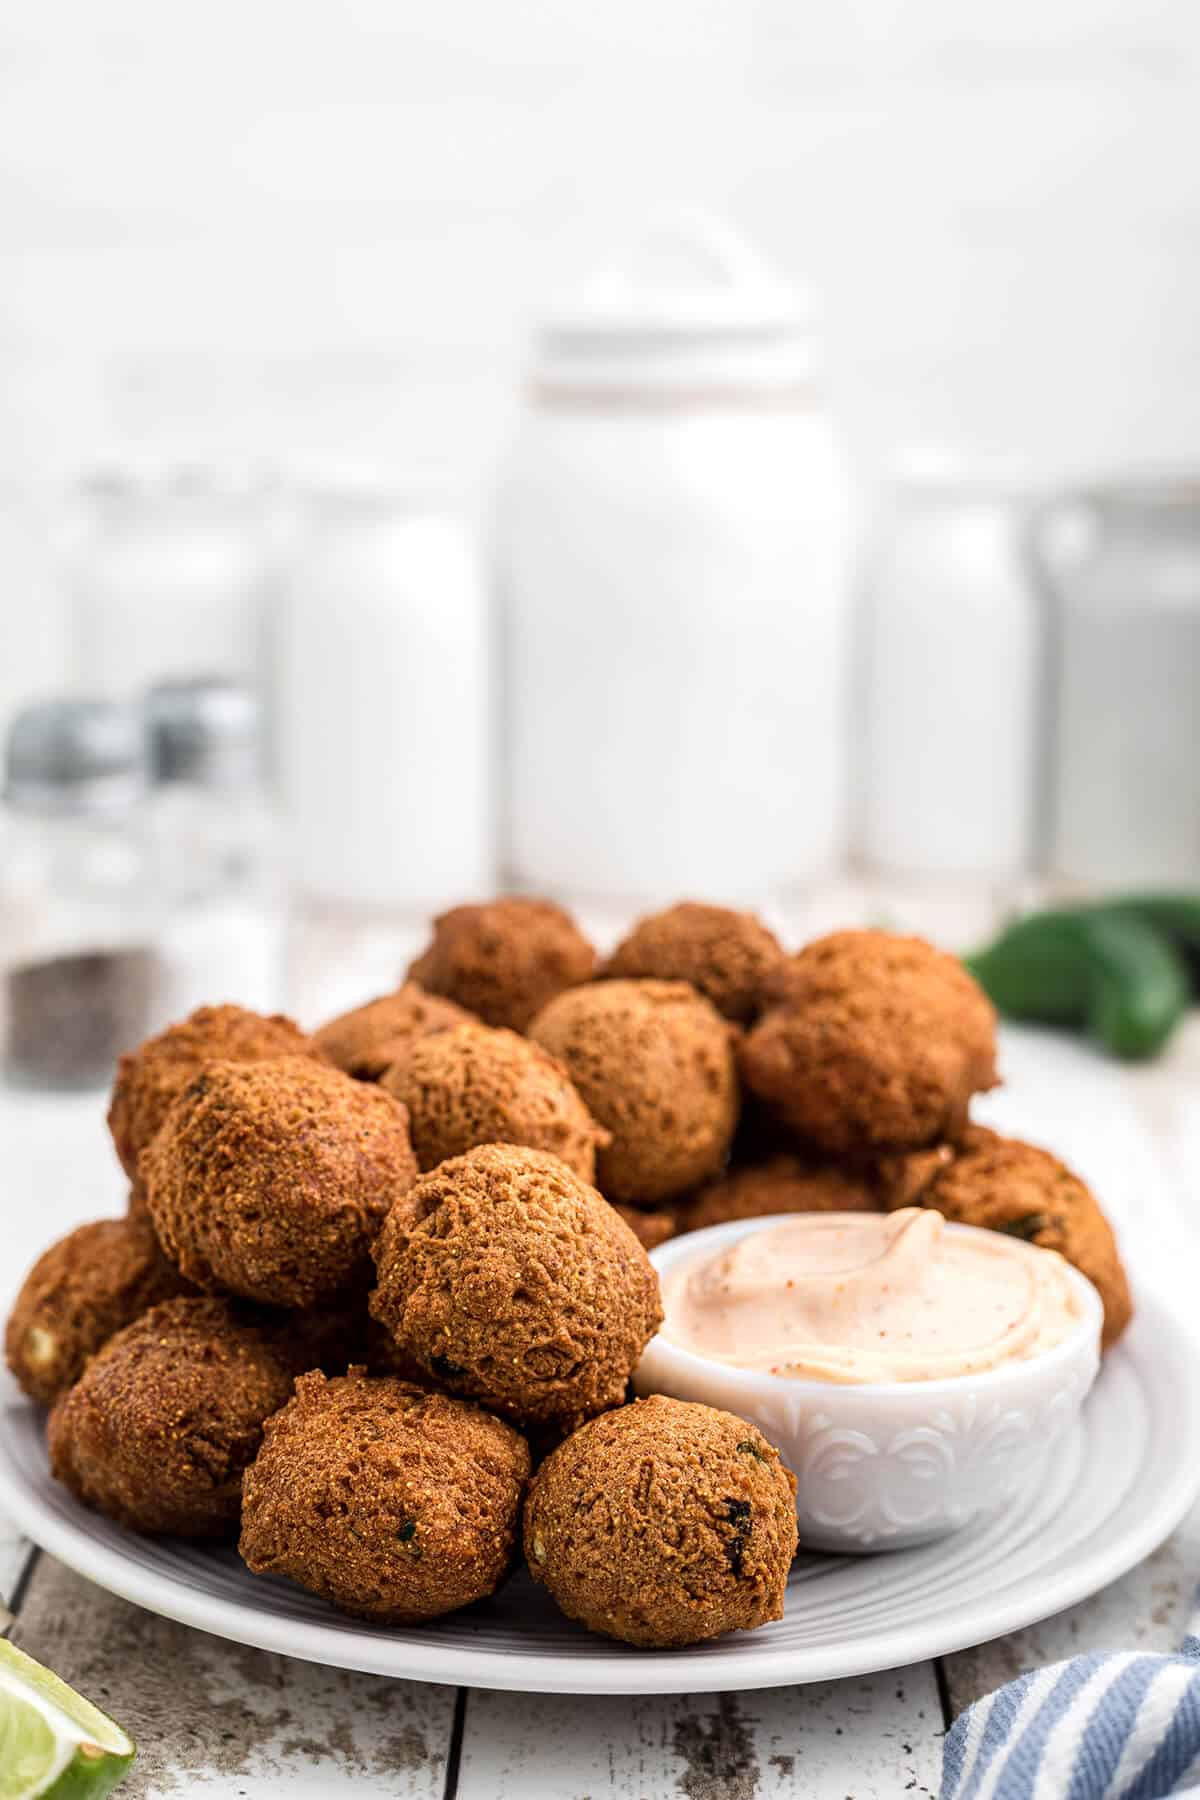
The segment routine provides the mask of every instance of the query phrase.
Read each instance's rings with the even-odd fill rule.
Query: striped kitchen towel
[[[1024,1675],[969,1707],[955,1722],[944,1743],[942,1800],[1160,1800],[1164,1797],[1200,1796],[1200,1608],[1178,1654],[1100,1653],[1079,1656]]]

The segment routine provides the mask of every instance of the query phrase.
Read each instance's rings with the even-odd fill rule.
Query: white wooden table
[[[786,1795],[812,1800],[883,1800],[937,1794],[944,1728],[968,1701],[1025,1669],[1086,1648],[1174,1648],[1181,1635],[1200,1572],[1200,1508],[1158,1553],[1109,1590],[1043,1624],[964,1653],[870,1678],[741,1694],[579,1699],[460,1690],[346,1674],[225,1643],[149,1615],[107,1595],[0,1528],[0,1590],[8,1601],[14,1639],[110,1710],[139,1740],[139,1760],[121,1796],[193,1796],[216,1800],[379,1795],[462,1800],[657,1800],[745,1800]],[[1010,1035],[1004,1055],[1010,1086],[995,1116],[1050,1141],[1080,1165],[1117,1219],[1138,1280],[1187,1311],[1200,1281],[1195,1231],[1200,1214],[1200,1015],[1161,1064],[1130,1072],[1027,1033]],[[5,1306],[30,1259],[51,1237],[83,1219],[119,1210],[124,1197],[97,1101],[37,1101],[0,1096],[5,1177],[2,1282]]]

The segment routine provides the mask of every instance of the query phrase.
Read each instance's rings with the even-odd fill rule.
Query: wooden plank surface
[[[32,1551],[32,1547],[13,1526],[0,1515],[0,1629],[3,1628],[4,1617]]]
[[[871,1678],[739,1694],[578,1699],[564,1696],[529,1696],[471,1691],[467,1704],[457,1791],[458,1800],[661,1800],[667,1796],[704,1800],[883,1800],[936,1795],[940,1768],[942,1719],[933,1666],[925,1664]]]
[[[326,1800],[365,1792],[414,1800],[439,1800],[451,1790],[462,1800],[614,1800],[770,1800],[803,1792],[808,1800],[889,1800],[907,1793],[926,1800],[937,1792],[943,1718],[932,1664],[869,1678],[737,1695],[589,1698],[470,1692],[461,1724],[461,1760],[452,1790],[446,1788],[455,1724],[456,1690],[349,1674],[222,1642],[131,1607],[42,1555],[28,1583],[12,1637],[111,1712],[139,1742],[139,1759],[121,1795],[150,1800],[202,1790],[208,1800],[312,1794]]]
[[[140,1746],[136,1767],[120,1790],[122,1800],[152,1800],[202,1791],[207,1800],[249,1796],[259,1800],[288,1795],[383,1795],[419,1800],[442,1795],[456,1699],[454,1689],[352,1674],[238,1646],[157,1617],[101,1591],[44,1555],[30,1578],[11,1637],[113,1715]]]

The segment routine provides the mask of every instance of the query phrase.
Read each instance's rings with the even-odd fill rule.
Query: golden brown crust
[[[391,1212],[373,1250],[379,1283],[371,1299],[371,1312],[437,1384],[468,1396],[518,1423],[577,1422],[623,1399],[628,1377],[662,1317],[657,1277],[637,1239],[608,1203],[553,1155],[522,1148],[490,1144],[449,1161],[421,1178]]]
[[[677,982],[612,980],[572,990],[552,1001],[532,1022],[529,1033],[564,1064],[593,1117],[610,1132],[612,1141],[597,1156],[598,1185],[610,1200],[647,1205],[672,1198],[717,1173],[723,1165],[738,1118],[738,1090],[730,1026],[690,985]]]
[[[886,1210],[922,1204],[923,1196],[939,1175],[954,1160],[956,1145],[940,1144],[921,1150],[883,1155],[873,1161],[873,1176],[882,1204]],[[970,1142],[972,1128],[968,1126],[964,1135],[964,1142]]]
[[[142,1223],[153,1230],[144,1188],[135,1177],[131,1181],[127,1199],[126,1216],[129,1220]]]
[[[1096,1285],[1104,1305],[1103,1348],[1112,1347],[1128,1325],[1133,1309],[1127,1278],[1111,1226],[1089,1187],[1051,1152],[974,1125],[967,1132],[962,1147],[923,1190],[917,1203],[936,1208],[949,1220],[1008,1233],[1060,1253]],[[890,1205],[914,1203],[899,1195]]]
[[[769,982],[783,961],[783,951],[774,935],[755,914],[686,900],[660,912],[640,919],[609,957],[600,974],[605,978],[650,978],[691,983],[726,1018],[743,1025],[752,1021],[761,1009]]]
[[[727,1222],[773,1214],[842,1211],[877,1211],[883,1208],[871,1180],[864,1173],[829,1162],[817,1162],[787,1153],[776,1155],[764,1163],[741,1167],[701,1189],[678,1210],[678,1228],[681,1233]]]
[[[368,1251],[391,1203],[408,1188],[417,1173],[402,1105],[383,1091],[306,1058],[287,1058],[260,1064],[212,1063],[185,1088],[139,1167],[151,1215],[163,1249],[189,1279],[205,1290],[223,1290],[270,1305],[307,1306],[334,1300],[369,1275]]]
[[[428,1035],[470,1022],[471,1015],[452,1001],[430,993],[414,982],[406,982],[398,991],[377,998],[328,1022],[314,1034],[314,1041],[336,1067],[360,1080],[376,1080],[416,1042]]]
[[[312,1040],[291,1019],[282,1015],[264,1016],[233,1005],[205,1006],[120,1058],[107,1119],[117,1153],[125,1172],[136,1182],[139,1157],[157,1133],[176,1097],[209,1061],[253,1062],[291,1055],[323,1056]]]
[[[138,1531],[193,1537],[226,1537],[236,1533],[243,1472],[258,1450],[263,1421],[288,1400],[295,1370],[267,1333],[241,1315],[231,1303],[214,1297],[186,1297],[162,1302],[114,1336],[89,1362],[80,1380],[59,1399],[49,1418],[51,1472],[85,1504]]]
[[[21,1287],[7,1324],[5,1344],[7,1364],[26,1394],[48,1407],[78,1379],[88,1358],[114,1335],[155,1303],[188,1291],[188,1284],[163,1255],[149,1222],[136,1217],[99,1220],[81,1226],[50,1246],[35,1263]]]
[[[407,976],[430,992],[450,998],[491,1025],[523,1032],[537,1011],[560,991],[591,979],[595,963],[595,951],[567,912],[549,901],[523,896],[454,908],[435,919],[432,942],[410,968]]]
[[[530,1573],[548,1588],[563,1611],[592,1630],[641,1646],[675,1647],[708,1639],[730,1630],[754,1628],[783,1616],[785,1587],[797,1543],[795,1479],[757,1428],[726,1412],[656,1395],[610,1412],[582,1427],[547,1458],[533,1478],[525,1510],[524,1543]]]
[[[299,1378],[293,1400],[267,1421],[262,1448],[245,1478],[240,1553],[252,1572],[285,1575],[345,1611],[386,1623],[409,1623],[441,1616],[493,1593],[512,1565],[522,1497],[530,1468],[529,1448],[514,1429],[475,1406],[389,1376],[371,1377],[358,1367],[335,1381],[315,1373]]]
[[[818,940],[789,960],[775,985],[783,1000],[751,1030],[740,1050],[740,1069],[745,1083],[800,1138],[836,1154],[915,1149],[963,1134],[970,1096],[995,1084],[995,1015],[988,999],[958,961],[918,939],[876,931],[845,931]]]
[[[669,1209],[648,1210],[616,1203],[614,1209],[632,1231],[644,1248],[649,1251],[667,1241],[676,1234],[677,1224],[675,1213]]]
[[[476,1023],[459,1026],[411,1044],[404,1059],[386,1072],[381,1085],[407,1106],[413,1148],[421,1169],[427,1171],[447,1159],[489,1142],[522,1145],[555,1153],[587,1182],[594,1179],[597,1144],[607,1143],[609,1134],[596,1125],[563,1066],[537,1043],[506,1029],[492,1029]]]

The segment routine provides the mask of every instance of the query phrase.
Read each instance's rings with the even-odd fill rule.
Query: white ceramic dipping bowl
[[[756,1424],[796,1476],[800,1547],[845,1552],[879,1551],[928,1543],[1005,1504],[1021,1490],[1041,1461],[1072,1427],[1099,1368],[1102,1304],[1089,1280],[1068,1268],[1082,1310],[1078,1324],[1065,1339],[1040,1355],[978,1374],[918,1382],[840,1384],[744,1370],[701,1357],[657,1335],[648,1346],[633,1378],[637,1394],[660,1393],[721,1408]],[[706,1258],[743,1237],[781,1223],[779,1215],[721,1224],[670,1241],[653,1252],[650,1259],[663,1277],[694,1258]],[[972,1227],[950,1223],[948,1232],[987,1235]]]

